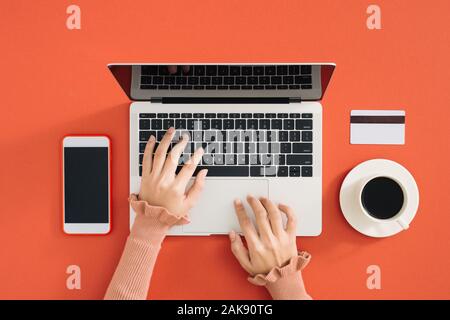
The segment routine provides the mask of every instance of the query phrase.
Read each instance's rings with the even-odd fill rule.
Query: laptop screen
[[[292,98],[310,101],[321,100],[325,92],[335,67],[335,64],[212,64],[180,64],[176,65],[164,64],[110,64],[108,67],[123,90],[132,101],[144,101],[159,98],[203,98]]]

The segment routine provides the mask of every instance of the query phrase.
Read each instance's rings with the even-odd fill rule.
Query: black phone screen
[[[64,223],[109,223],[109,192],[108,147],[64,147]]]

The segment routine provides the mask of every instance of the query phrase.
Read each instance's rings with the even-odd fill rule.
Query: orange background
[[[34,1],[3,0],[0,4],[0,86],[1,90],[0,139],[0,298],[56,298],[79,299],[102,298],[120,256],[128,230],[128,100],[106,68],[108,62],[190,61],[195,62],[336,62],[337,68],[324,100],[323,234],[317,238],[298,238],[299,247],[312,253],[313,261],[303,274],[310,294],[317,299],[353,298],[450,298],[450,206],[448,198],[450,151],[448,121],[450,114],[449,66],[450,4],[449,0],[419,1],[375,1],[382,9],[382,30],[372,32],[366,28],[366,9],[373,1],[301,0],[264,2],[260,0],[244,1],[211,1],[188,0],[166,1],[55,1]],[[155,299],[270,298],[264,289],[252,286],[230,252],[227,238],[223,236],[166,238],[156,266],[149,296]],[[387,239],[369,239],[353,230],[341,214],[338,201],[339,188],[347,172],[358,163],[376,157],[392,159],[406,166],[414,175],[419,186],[421,199],[419,211],[409,230]],[[61,229],[61,200],[60,143],[63,136],[70,133],[85,134],[107,133],[112,137],[113,179],[113,230],[109,236],[66,236]],[[358,146],[349,144],[349,117],[350,109],[390,108],[407,110],[406,146]],[[82,9],[82,29],[71,31],[66,28],[66,7],[74,2]],[[66,287],[66,267],[71,264],[80,265],[82,273],[82,289],[70,291]],[[382,290],[366,289],[366,267],[372,264],[380,265],[382,272]]]

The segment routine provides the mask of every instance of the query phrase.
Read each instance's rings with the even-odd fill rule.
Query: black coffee
[[[395,180],[385,177],[377,177],[367,182],[363,189],[361,196],[361,201],[366,211],[373,217],[377,219],[389,219],[395,216],[400,211],[403,206],[404,200],[404,195],[401,187]]]

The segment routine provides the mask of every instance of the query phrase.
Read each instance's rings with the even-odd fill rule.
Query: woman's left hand
[[[141,187],[139,194],[139,199],[146,201],[150,205],[164,207],[170,212],[178,216],[183,217],[187,216],[188,212],[196,203],[202,191],[207,170],[203,170],[199,171],[192,186],[188,190],[187,186],[196,169],[198,164],[201,159],[204,152],[202,148],[197,149],[188,161],[184,165],[181,171],[176,175],[176,171],[180,157],[188,142],[189,138],[187,134],[181,136],[181,140],[167,153],[171,142],[175,133],[174,127],[168,129],[156,150],[153,158],[153,151],[155,150],[156,140],[154,136],[151,136],[148,142],[144,153],[143,160]]]

